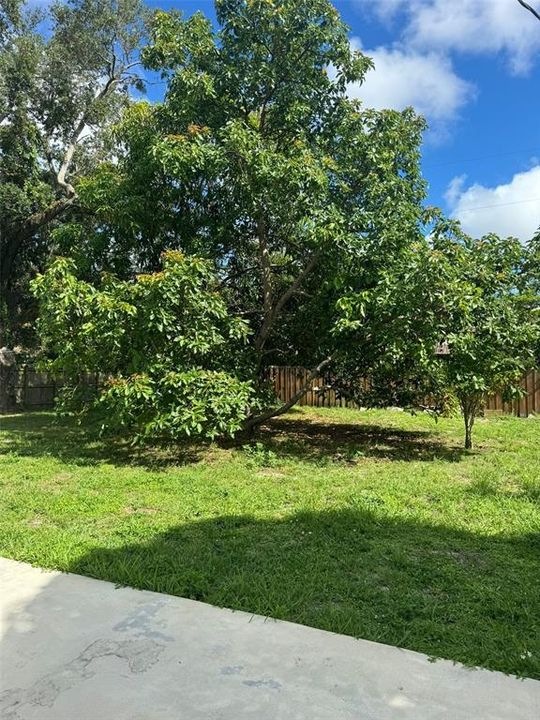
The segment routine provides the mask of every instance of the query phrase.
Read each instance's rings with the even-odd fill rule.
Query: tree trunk
[[[7,347],[0,348],[0,414],[13,412],[17,409],[16,400],[16,387],[18,376],[15,353]]]
[[[265,218],[262,211],[257,218],[257,236],[261,277],[263,309],[261,326],[255,338],[254,344],[259,358],[259,365],[261,364],[262,354],[266,342],[271,328],[273,312],[272,303],[272,274],[270,256],[268,245],[267,227]]]
[[[465,440],[464,445],[465,449],[472,449],[472,432],[476,415],[480,404],[480,398],[475,396],[473,397],[468,396],[460,398],[460,402],[465,426]]]
[[[472,429],[473,423],[470,417],[465,416],[465,444],[464,442],[465,449],[472,449]]]
[[[305,263],[298,275],[282,293],[274,297],[273,292],[273,279],[271,258],[268,243],[268,229],[266,220],[262,211],[257,218],[257,239],[259,251],[259,259],[263,300],[263,309],[261,325],[254,339],[254,346],[258,355],[258,370],[261,370],[265,345],[281,312],[290,299],[298,292],[305,279],[315,268],[320,258],[320,252],[315,252],[306,259]]]

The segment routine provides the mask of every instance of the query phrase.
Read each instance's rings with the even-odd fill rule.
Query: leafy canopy
[[[75,279],[74,268],[56,264],[35,286],[43,306],[41,328],[60,367],[74,374],[91,368],[116,378],[103,397],[103,407],[125,424],[146,428],[143,432],[217,432],[216,420],[190,421],[188,406],[206,388],[202,405],[208,413],[212,394],[206,373],[230,372],[214,385],[232,419],[227,431],[240,425],[242,412],[249,425],[287,408],[264,407],[266,370],[271,363],[333,368],[341,390],[371,404],[424,402],[427,394],[440,410],[452,392],[459,399],[465,416],[467,439],[486,392],[503,389],[517,393],[519,376],[529,364],[536,321],[527,279],[532,258],[517,241],[490,236],[474,242],[452,224],[423,209],[425,185],[419,170],[419,149],[424,122],[411,111],[368,111],[346,94],[350,82],[362,82],[372,62],[350,46],[347,27],[328,0],[216,0],[217,29],[199,12],[190,17],[157,11],[150,24],[150,43],[141,51],[145,67],[162,75],[167,87],[163,103],[131,103],[114,129],[115,153],[76,183],[80,213],[53,233],[56,246],[69,249],[87,283]],[[159,320],[171,300],[166,295],[172,257],[189,277],[196,277],[199,262],[212,277],[212,294],[203,293],[197,322],[177,326],[176,305],[169,321]],[[241,356],[218,338],[233,337],[245,339]],[[165,249],[177,249],[182,255],[167,254],[164,272],[157,272]],[[216,307],[229,324],[226,333],[213,313]],[[449,352],[442,360],[434,350],[442,342]],[[157,289],[154,305],[142,289]],[[100,285],[102,270],[117,273]],[[358,377],[368,375],[370,384],[359,388]],[[66,305],[75,316],[56,311]],[[106,318],[96,328],[92,316]],[[101,333],[107,352],[99,352]],[[185,307],[196,307],[195,297]]]
[[[0,15],[0,195],[0,292],[7,307],[2,309],[4,341],[15,342],[22,323],[28,319],[28,279],[47,262],[56,246],[51,230],[63,219],[76,213],[79,181],[113,152],[106,131],[117,120],[128,101],[128,88],[143,88],[138,73],[140,45],[144,36],[144,12],[140,0],[70,0],[52,3],[46,10],[32,10],[16,0],[3,3]]]
[[[421,241],[421,221],[424,184],[419,171],[419,146],[424,123],[411,112],[365,110],[346,95],[349,83],[362,81],[372,62],[350,47],[347,27],[329,0],[217,1],[217,30],[200,12],[186,19],[177,13],[157,12],[151,24],[150,41],[142,56],[148,68],[161,73],[168,86],[163,104],[139,103],[128,109],[116,131],[119,149],[116,162],[105,164],[78,186],[81,202],[87,212],[81,221],[63,229],[62,244],[70,247],[87,274],[109,269],[129,278],[135,266],[154,272],[163,249],[170,247],[207,258],[213,264],[229,312],[245,319],[251,330],[245,355],[255,384],[262,392],[267,367],[272,364],[302,364],[317,368],[337,351],[334,329],[340,317],[338,302],[344,294],[376,286],[385,270],[413,243]]]
[[[229,315],[208,262],[172,251],[164,254],[162,272],[138,275],[134,281],[121,281],[111,276],[105,276],[99,288],[76,278],[74,262],[61,258],[55,261],[48,271],[34,280],[32,286],[40,306],[40,329],[45,348],[52,359],[48,365],[51,370],[66,373],[70,391],[87,390],[85,383],[77,387],[82,373],[100,373],[103,381],[97,400],[107,426],[127,429],[140,437],[168,435],[174,437],[196,434],[206,437],[234,432],[242,426],[252,394],[250,382],[237,379],[242,367],[241,353],[249,331],[245,321]],[[72,395],[79,405],[82,397]]]

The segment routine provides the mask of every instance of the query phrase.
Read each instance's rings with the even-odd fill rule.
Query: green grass
[[[540,678],[540,420],[508,418],[480,419],[475,429],[476,449],[468,454],[461,450],[462,428],[459,418],[435,422],[425,416],[411,417],[404,413],[301,409],[267,427],[249,446],[134,450],[127,443],[101,440],[91,428],[81,429],[45,413],[1,418],[0,554],[38,565],[88,575],[136,587],[166,592],[421,651],[430,655]]]

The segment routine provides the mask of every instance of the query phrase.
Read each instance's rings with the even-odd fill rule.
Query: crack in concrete
[[[262,680],[249,680],[243,681],[243,684],[249,687],[264,688],[274,689],[277,690],[282,688],[282,684],[276,680],[270,679]]]
[[[164,647],[151,639],[118,641],[99,639],[92,643],[78,656],[57,671],[48,674],[26,689],[20,688],[14,688],[6,691],[0,695],[0,715],[3,720],[22,720],[19,710],[26,705],[52,707],[58,696],[78,683],[94,676],[95,672],[90,666],[95,659],[107,657],[116,657],[127,661],[131,673],[143,673],[156,663]]]

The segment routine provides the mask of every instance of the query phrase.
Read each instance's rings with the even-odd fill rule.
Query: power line
[[[525,149],[493,154],[470,158],[464,158],[436,163],[426,163],[422,168],[427,169],[470,162],[476,162],[488,159],[495,159],[501,157],[508,157],[527,153],[540,151],[540,147],[536,147]]]
[[[501,203],[489,205],[473,207],[471,208],[459,209],[459,213],[469,212],[477,210],[494,208],[519,204],[533,202],[540,202],[540,197],[534,198],[525,200],[515,201],[505,203]]]

